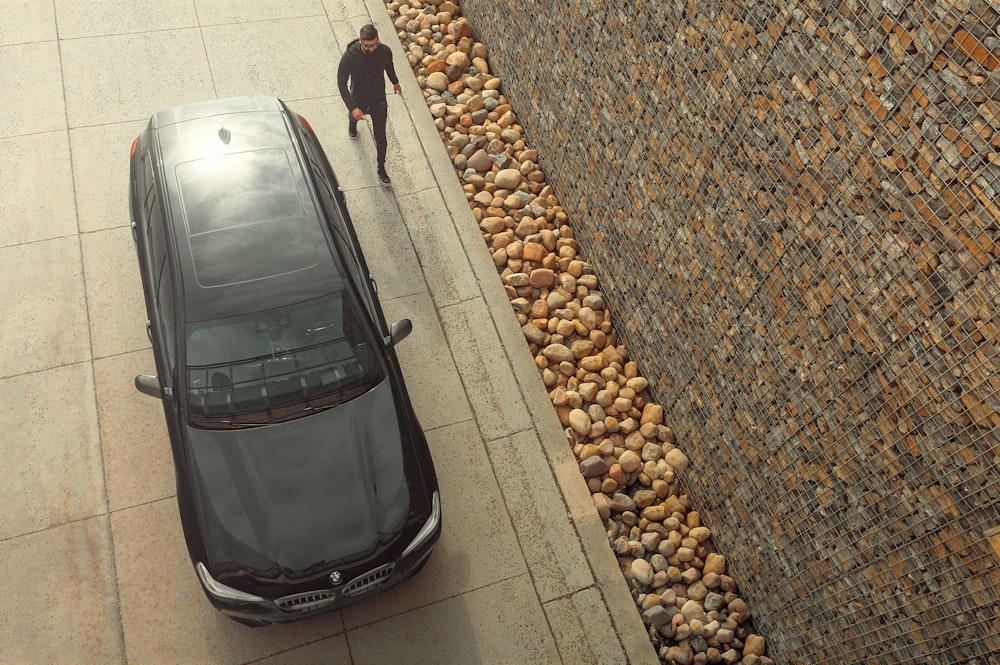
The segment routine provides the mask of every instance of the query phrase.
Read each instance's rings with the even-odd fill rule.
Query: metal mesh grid
[[[492,60],[591,261],[623,333],[692,462],[686,481],[751,605],[772,657],[782,663],[1000,663],[1000,316],[1000,7],[995,0],[801,0],[783,5],[753,1],[599,3],[593,0],[553,3],[465,0],[461,7],[490,48]]]

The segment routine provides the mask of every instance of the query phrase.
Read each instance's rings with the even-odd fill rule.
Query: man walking
[[[377,152],[378,177],[383,186],[389,186],[391,181],[385,169],[387,142],[386,133],[387,105],[383,73],[388,77],[396,94],[401,94],[401,89],[394,69],[390,47],[379,42],[377,29],[369,23],[360,29],[359,38],[350,42],[341,59],[338,70],[338,87],[349,112],[348,134],[352,138],[357,137],[357,122],[364,119],[366,113],[371,115]]]

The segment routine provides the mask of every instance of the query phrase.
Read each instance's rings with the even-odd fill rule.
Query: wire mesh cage
[[[745,1],[601,3],[583,0],[555,3],[466,0],[461,4],[483,39],[568,211],[590,260],[605,276],[608,300],[624,317],[622,330],[693,462],[685,479],[727,555],[775,660],[787,663],[1000,663],[1000,142],[1000,5],[994,0],[802,0],[785,4]]]

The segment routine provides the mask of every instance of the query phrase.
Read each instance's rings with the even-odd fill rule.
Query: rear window
[[[270,277],[308,268],[316,264],[318,257],[287,152],[280,147],[221,155],[177,164],[175,171],[196,278],[202,287],[221,286]]]
[[[375,347],[377,343],[348,293],[343,292],[285,307],[230,318],[190,324],[186,334],[188,407],[192,424],[210,427],[262,424],[281,421],[307,414],[316,409],[342,403],[368,391],[383,380],[385,372]]]

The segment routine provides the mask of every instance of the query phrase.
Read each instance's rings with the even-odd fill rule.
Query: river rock
[[[723,555],[716,553],[708,553],[704,563],[703,574],[714,573],[721,575],[725,574],[726,570],[726,561]]]
[[[603,476],[607,472],[608,466],[607,462],[602,457],[594,456],[580,461],[580,468],[582,475],[586,478],[591,478]]]
[[[644,586],[648,586],[652,582],[653,576],[653,571],[648,561],[639,557],[633,561],[631,565],[631,570],[632,578],[638,583]]]
[[[755,634],[748,634],[744,641],[744,647],[742,653],[745,658],[750,655],[763,656],[765,651],[765,642],[763,637]]]
[[[490,170],[494,163],[490,156],[483,149],[479,149],[468,158],[467,164],[468,168],[474,169],[478,172],[485,172]]]
[[[643,617],[646,623],[656,628],[670,624],[672,616],[667,609],[658,604],[650,607],[643,612]],[[655,594],[648,594],[651,596],[655,596]],[[656,600],[659,601],[658,595]]]
[[[688,458],[679,448],[673,448],[665,453],[664,456],[665,461],[677,472],[683,472],[686,468],[688,464]]]
[[[500,170],[495,176],[494,182],[499,189],[503,189],[512,190],[516,189],[521,182],[522,176],[519,170],[511,168]]]
[[[446,74],[442,71],[435,71],[427,76],[425,83],[426,87],[427,87],[440,92],[446,90],[450,82],[450,80]]]
[[[547,346],[542,350],[542,355],[550,361],[555,363],[570,362],[573,360],[573,355],[569,348],[562,344],[556,343]]]
[[[642,459],[635,453],[631,451],[626,451],[619,457],[618,462],[623,470],[627,473],[631,473],[636,471],[642,467]]]
[[[689,622],[693,619],[702,619],[704,616],[704,609],[700,602],[688,599],[680,608],[680,613],[684,616],[685,620]]]
[[[470,66],[470,59],[468,55],[461,51],[455,51],[447,56],[446,61],[448,65],[464,69]]]
[[[551,286],[554,281],[554,274],[553,270],[546,268],[540,268],[531,271],[529,278],[530,285],[535,288],[545,288]]]
[[[577,434],[585,435],[589,432],[591,424],[590,418],[586,412],[578,408],[574,408],[569,414],[569,425]],[[607,465],[605,464],[604,468],[601,472],[601,474],[607,471]]]

